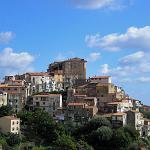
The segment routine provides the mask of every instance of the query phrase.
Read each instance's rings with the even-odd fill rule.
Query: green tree
[[[122,128],[118,128],[120,129],[114,130],[114,133],[111,141],[110,142],[110,146],[113,147],[114,150],[126,150],[127,147],[131,144],[132,140],[132,139],[128,133],[125,133],[123,129]]]
[[[80,138],[83,137],[83,140],[86,136],[87,138],[90,133],[91,135],[91,132],[96,130],[100,127],[102,126],[106,126],[111,127],[111,125],[110,121],[109,121],[105,118],[100,116],[96,116],[98,117],[95,117],[92,119],[86,124],[78,128],[77,127],[77,131],[76,129],[73,134],[76,138]]]
[[[11,107],[7,106],[4,106],[0,107],[0,117],[12,115],[13,111],[12,113]]]
[[[76,149],[79,150],[94,150],[93,147],[89,145],[85,142],[80,140],[77,144]]]
[[[47,148],[43,147],[33,147],[32,150],[49,150]]]
[[[2,145],[2,147],[4,150],[8,150],[9,148],[8,144],[7,143],[5,138],[4,137],[0,137],[0,145]]]
[[[6,138],[6,140],[9,146],[14,146],[18,144],[20,144],[21,140],[19,136],[19,135],[11,133],[9,133]]]
[[[72,138],[73,137],[71,137],[67,135],[63,135],[61,136],[53,143],[54,147],[52,148],[55,150],[76,150],[76,144]]]

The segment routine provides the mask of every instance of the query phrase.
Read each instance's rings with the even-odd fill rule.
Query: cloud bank
[[[108,9],[115,10],[123,8],[124,6],[127,2],[128,1],[129,3],[129,0],[124,1],[126,0],[72,0],[75,4],[77,7],[77,8],[84,9],[93,9],[91,10],[96,9]]]
[[[34,57],[30,54],[27,52],[16,53],[12,48],[6,48],[1,52],[0,53],[0,70],[1,70],[0,72],[4,75],[8,75],[13,74],[20,73],[28,71],[31,71],[33,69],[32,64],[33,60],[34,62]]]
[[[103,36],[102,36],[99,34],[92,35],[88,35],[85,37],[85,41],[88,47],[94,48],[98,48],[103,50],[112,51],[118,51],[126,49],[140,49],[149,50],[150,48],[150,26],[146,26],[142,28],[132,27],[128,28],[126,32],[121,34],[119,33],[114,33]]]

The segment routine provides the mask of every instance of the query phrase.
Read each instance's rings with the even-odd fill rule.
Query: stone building
[[[65,89],[71,86],[77,82],[81,81],[82,83],[82,80],[86,80],[86,61],[84,59],[76,58],[71,58],[73,59],[64,60],[66,61],[55,62],[50,64],[48,70],[46,71],[50,73],[49,74],[55,77],[60,79],[62,82],[63,80],[64,88]]]
[[[13,110],[14,111],[16,112],[21,111],[25,104],[27,99],[27,90],[25,86],[24,85],[20,86],[22,85],[15,85],[1,84],[0,87],[0,91],[6,92],[7,94],[7,105],[11,106]]]
[[[112,116],[112,121],[111,119],[112,125],[112,126],[116,128],[117,126],[117,128],[120,127],[127,125],[127,114],[122,112],[116,112],[118,113],[113,113]]]
[[[46,72],[29,72],[31,73],[26,73],[25,76],[25,80],[28,86],[29,94],[31,95],[35,93],[44,92],[58,91],[63,90],[63,86],[61,82],[57,82],[54,77],[50,75]]]
[[[40,108],[45,111],[49,113],[53,116],[55,116],[55,112],[56,113],[58,109],[62,108],[62,95],[60,94],[54,94],[40,93],[42,94],[37,94],[32,96],[32,103],[30,103],[30,110],[33,110],[37,108]]]
[[[129,111],[125,112],[127,113],[127,124],[132,126],[136,128],[135,129],[139,131],[140,135],[142,135],[142,128],[144,124],[144,121],[143,114],[138,111],[134,110]]]
[[[110,78],[109,76],[103,76],[105,77],[99,76],[101,77],[96,77],[92,78],[85,83],[85,84],[78,86],[75,87],[68,90],[68,101],[74,101],[72,100],[76,99],[76,95],[86,95],[86,97],[96,97],[97,99],[97,106],[99,110],[99,112],[107,112],[107,103],[108,103],[112,102],[116,100],[120,100],[124,98],[125,96],[125,92],[122,90],[118,90],[119,88],[113,84],[111,83]]]
[[[87,80],[90,82],[103,83],[112,83],[111,80],[111,76],[95,76],[91,77]]]
[[[3,116],[5,117],[1,117],[0,120],[0,132],[4,134],[12,133],[17,134],[21,133],[20,132],[20,119],[13,116]]]
[[[142,128],[142,136],[145,137],[145,136],[148,137],[150,136],[150,119],[148,119],[144,118],[144,124]]]
[[[89,106],[85,103],[81,103],[81,102],[79,103],[75,102],[73,103],[68,103],[67,107],[65,111],[65,121],[71,121],[77,124],[81,124],[85,123],[91,119],[91,118],[97,114],[98,110],[96,106]]]
[[[113,113],[120,112],[125,112],[133,109],[133,105],[131,101],[132,100],[121,99],[123,100],[112,102],[107,104],[108,108],[109,113],[110,112],[115,112]]]

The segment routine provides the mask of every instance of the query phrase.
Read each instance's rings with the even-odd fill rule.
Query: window
[[[45,102],[43,102],[43,105],[45,105]]]
[[[14,121],[13,120],[12,125],[14,125]]]
[[[104,95],[101,95],[101,97],[104,97]]]
[[[16,130],[20,129],[18,128],[17,126]]]
[[[14,131],[14,127],[13,126],[12,131]]]
[[[53,110],[55,110],[55,102],[53,102]]]
[[[17,121],[17,124],[19,124],[19,121]]]
[[[36,106],[40,106],[40,103],[38,102],[36,102]]]
[[[33,84],[35,84],[35,78],[33,76]]]
[[[17,91],[17,88],[14,88],[15,91]]]

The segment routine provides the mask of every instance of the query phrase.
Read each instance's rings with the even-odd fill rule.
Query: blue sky
[[[142,100],[146,104],[150,104],[149,98],[150,84],[150,10],[150,1],[148,0],[140,1],[142,0],[1,0],[0,5],[0,78],[7,74],[11,74],[20,73],[28,71],[46,71],[48,64],[56,60],[66,59],[72,57],[81,57],[88,60],[87,67],[87,76],[98,75],[112,75],[112,81],[126,90],[128,94],[135,98]]]

